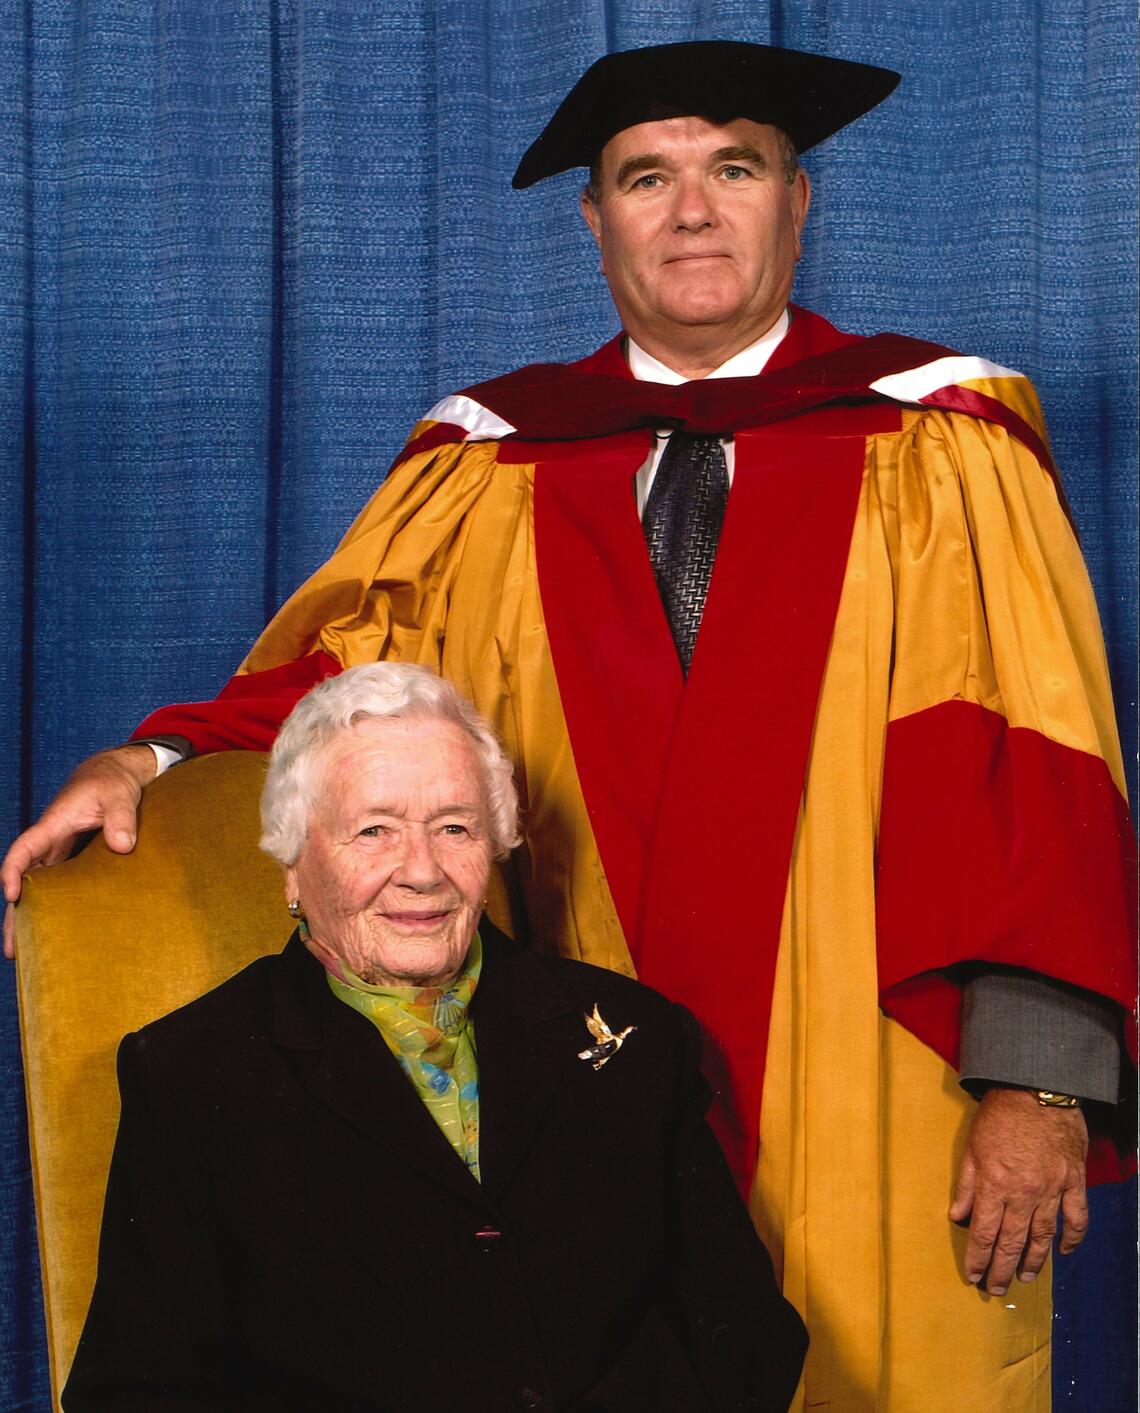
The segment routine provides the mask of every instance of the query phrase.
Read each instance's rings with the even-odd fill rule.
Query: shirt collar
[[[707,379],[754,376],[761,372],[787,332],[790,321],[786,308],[774,325],[756,341],[734,355],[707,375]],[[626,357],[634,379],[672,385],[678,385],[690,381],[648,353],[627,336]]]

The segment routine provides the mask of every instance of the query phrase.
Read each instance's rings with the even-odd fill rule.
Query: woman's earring
[[[304,909],[299,899],[294,899],[287,904],[287,909],[290,917],[297,921],[302,921],[305,917]]]

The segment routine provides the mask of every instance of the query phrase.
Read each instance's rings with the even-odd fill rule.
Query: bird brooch
[[[585,1050],[578,1052],[578,1058],[585,1061],[591,1061],[595,1072],[601,1068],[617,1053],[626,1039],[638,1027],[631,1025],[615,1034],[600,1013],[596,1002],[592,1015],[584,1015],[585,1024],[596,1042]]]

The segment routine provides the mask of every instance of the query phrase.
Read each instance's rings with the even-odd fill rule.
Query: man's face
[[[311,809],[305,843],[296,863],[286,870],[286,897],[299,899],[306,914],[315,952],[336,972],[340,960],[368,984],[437,985],[459,971],[477,926],[488,882],[492,851],[483,777],[472,740],[458,726],[437,720],[366,719],[334,736],[318,758],[319,794]]]
[[[626,332],[650,351],[691,348],[694,334],[709,333],[713,341],[743,347],[771,328],[787,303],[800,250],[800,233],[809,202],[809,182],[802,171],[788,184],[776,128],[740,118],[722,126],[698,116],[643,123],[619,132],[602,150],[600,191],[596,201],[584,194],[581,208],[602,254],[602,267]]]

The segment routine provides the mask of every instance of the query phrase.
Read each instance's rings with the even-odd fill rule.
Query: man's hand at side
[[[14,956],[14,906],[21,893],[23,875],[32,868],[58,863],[67,858],[79,834],[101,826],[109,849],[121,853],[131,852],[135,843],[138,806],[144,785],[156,775],[155,754],[147,744],[125,746],[96,754],[79,766],[40,818],[13,842],[0,868],[0,875],[7,904],[3,935],[4,955],[10,959]]]
[[[1059,1211],[1064,1218],[1060,1250],[1067,1255],[1082,1241],[1089,1223],[1085,1189],[1085,1158],[1088,1144],[1086,1123],[1080,1109],[1043,1107],[1030,1091],[993,1087],[979,1102],[968,1136],[948,1217],[959,1224],[969,1218],[969,1234],[965,1257],[965,1276],[972,1283],[982,1283],[989,1294],[1003,1295],[1015,1274],[1023,1281],[1033,1280],[1044,1264],[1057,1229]]]

